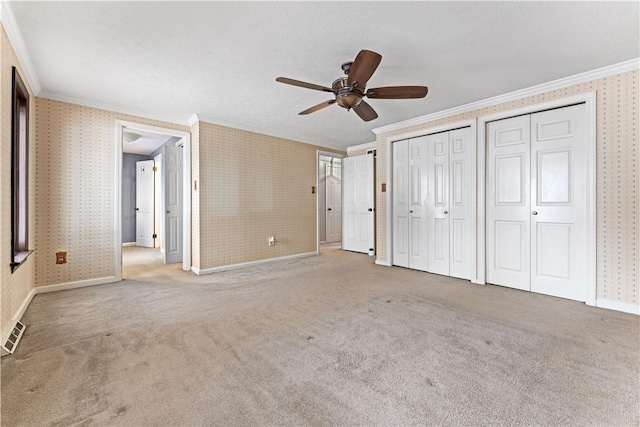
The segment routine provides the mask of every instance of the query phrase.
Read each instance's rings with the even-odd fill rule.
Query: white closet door
[[[450,253],[449,240],[449,218],[448,214],[449,196],[449,132],[427,135],[428,147],[428,169],[429,173],[428,194],[428,223],[431,234],[429,240],[428,271],[444,275],[449,275],[449,257]]]
[[[471,128],[467,127],[449,132],[449,173],[449,249],[449,276],[466,279],[471,279],[473,248],[472,244],[473,222],[473,164],[475,160],[473,156],[473,147],[474,141],[471,140]]]
[[[428,165],[428,161],[427,136],[410,139],[408,144],[409,154],[409,216],[409,268],[427,271],[428,266],[428,238],[429,234],[427,217]]]
[[[521,116],[489,123],[487,127],[487,141],[486,214],[487,282],[524,290],[530,290],[530,167],[530,116]]]
[[[582,301],[586,301],[587,227],[587,186],[586,106],[582,104],[494,122],[488,125],[487,176],[487,282]]]
[[[584,104],[547,111],[531,115],[532,143],[532,171],[531,254],[531,291],[582,301],[586,301],[586,270],[587,254],[586,250],[587,180],[586,108]]]
[[[393,143],[393,178],[392,199],[393,219],[392,223],[393,245],[393,264],[402,267],[409,267],[409,177],[409,140],[401,140]]]

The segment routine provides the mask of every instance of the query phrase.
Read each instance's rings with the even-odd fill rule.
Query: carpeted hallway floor
[[[23,319],[28,329],[15,355],[2,358],[2,425],[488,425],[639,425],[640,380],[640,317],[591,307],[580,303],[493,286],[478,286],[459,280],[404,269],[375,266],[371,257],[332,249],[317,256],[200,277],[180,271],[178,265],[136,270],[136,277],[119,283],[36,296]]]

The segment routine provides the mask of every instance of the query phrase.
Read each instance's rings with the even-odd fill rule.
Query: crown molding
[[[264,135],[280,138],[302,143],[345,152],[345,148],[340,146],[303,137],[291,134],[287,134],[276,132],[270,130],[241,123],[235,122],[201,114],[195,114],[189,118],[189,123],[193,123],[191,126],[197,122],[205,122],[211,124],[217,125]]]
[[[640,57],[630,60],[556,80],[527,88],[482,100],[445,110],[408,120],[373,129],[371,130],[378,135],[412,126],[419,125],[432,121],[471,111],[528,97],[597,79],[630,71],[640,69]]]
[[[41,90],[41,86],[22,36],[15,20],[15,17],[8,1],[0,1],[0,19],[18,59],[26,75],[25,77],[32,91],[34,96],[39,96]]]
[[[101,103],[73,97],[42,91],[38,97],[62,102],[84,106],[103,110],[155,120],[184,126],[188,126],[188,119],[168,116],[146,112],[136,110],[114,105]]]
[[[347,148],[347,152],[348,154],[355,151],[371,149],[375,149],[377,147],[377,143],[378,142],[375,141],[371,142],[360,144],[353,146],[351,146]]]
[[[195,125],[199,120],[198,115],[194,113],[192,116],[191,115],[187,121],[188,125],[191,126]]]

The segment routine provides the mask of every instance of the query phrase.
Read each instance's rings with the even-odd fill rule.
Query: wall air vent
[[[6,341],[2,346],[2,357],[9,354],[13,354],[20,340],[23,335],[26,328],[25,325],[18,321],[17,320],[11,332],[11,333]]]

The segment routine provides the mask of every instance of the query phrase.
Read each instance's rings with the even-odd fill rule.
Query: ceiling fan
[[[362,97],[378,99],[400,99],[423,98],[427,95],[428,88],[424,86],[398,86],[371,88],[365,91],[366,84],[376,70],[382,59],[381,55],[375,52],[367,50],[361,50],[353,61],[345,62],[340,66],[346,75],[337,79],[333,82],[331,88],[284,77],[278,77],[275,81],[283,83],[310,89],[333,93],[336,98],[308,108],[298,114],[303,115],[312,113],[335,103],[348,110],[353,109],[363,121],[369,121],[379,117],[373,108]]]

